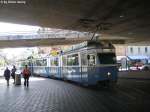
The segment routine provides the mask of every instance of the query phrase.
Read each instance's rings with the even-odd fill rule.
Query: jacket
[[[11,70],[7,69],[4,71],[4,75],[5,79],[10,79],[10,71]]]
[[[27,67],[27,70],[26,67],[23,71],[23,76],[26,78],[30,76],[30,71]]]

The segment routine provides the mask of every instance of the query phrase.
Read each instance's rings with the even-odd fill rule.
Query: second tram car
[[[118,68],[117,70],[116,59],[115,48],[112,44],[108,43],[104,43],[97,41],[87,41],[76,45],[74,45],[68,49],[67,49],[62,52],[57,56],[50,56],[45,58],[39,59],[34,59],[32,60],[33,66],[33,72],[35,75],[39,75],[45,77],[51,77],[58,78],[75,82],[87,85],[95,85],[99,83],[100,82],[116,82],[117,80]]]

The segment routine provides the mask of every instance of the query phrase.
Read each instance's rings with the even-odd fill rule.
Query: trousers
[[[24,77],[24,86],[27,86],[28,88],[29,84],[29,77]]]

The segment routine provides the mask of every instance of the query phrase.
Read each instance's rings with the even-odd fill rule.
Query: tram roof
[[[85,41],[81,43],[74,45],[73,45],[69,48],[64,50],[64,51],[61,52],[64,53],[65,53],[77,50],[84,48],[93,47],[94,46],[98,48],[114,48],[114,47],[111,43],[107,42],[109,43],[98,41],[93,41],[89,40],[91,41]]]

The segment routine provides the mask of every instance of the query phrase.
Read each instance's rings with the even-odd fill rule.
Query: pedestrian
[[[24,82],[24,86],[27,86],[28,88],[29,84],[29,78],[31,74],[29,69],[27,65],[25,65],[25,67],[23,71]]]
[[[15,84],[15,76],[16,68],[14,64],[13,67],[11,71],[11,75],[14,81],[13,83]]]
[[[8,68],[7,66],[4,72],[4,76],[7,82],[7,86],[9,86],[10,73],[10,70]]]

